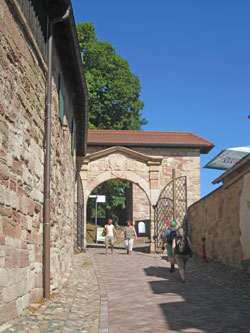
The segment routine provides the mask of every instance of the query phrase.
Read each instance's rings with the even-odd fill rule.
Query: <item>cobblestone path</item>
[[[116,249],[114,254],[105,255],[103,247],[89,249],[88,253],[75,255],[72,272],[63,288],[51,300],[44,303],[35,311],[0,326],[0,332],[88,332],[92,333],[163,332],[213,332],[224,333],[237,332],[241,333],[250,332],[250,276],[229,267],[216,263],[200,264],[200,258],[195,257],[188,262],[187,284],[180,283],[177,272],[170,274],[169,265],[160,255],[149,255],[138,252],[128,256],[122,248]],[[136,250],[142,251],[141,247]]]
[[[42,304],[38,310],[16,319],[0,326],[0,332],[30,332],[34,333],[43,332],[89,332],[94,333],[98,332],[100,300],[98,285],[92,265],[87,254],[79,254],[74,256],[73,269],[66,283],[56,296]]]
[[[104,255],[100,249],[91,253],[91,257],[93,262],[99,284],[101,296],[101,307],[99,333],[156,332],[244,332],[250,332],[250,302],[235,294],[233,292],[211,282],[195,270],[194,261],[190,265],[190,272],[187,276],[187,282],[184,284],[180,282],[177,272],[171,274],[168,263],[154,256],[135,254],[129,256],[120,251],[113,254]]]

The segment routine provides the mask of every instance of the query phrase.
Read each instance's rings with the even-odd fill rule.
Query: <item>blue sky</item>
[[[142,114],[148,121],[148,125],[144,126],[143,130],[176,131],[190,131],[215,143],[215,148],[207,155],[201,155],[201,168],[205,164],[224,148],[250,145],[250,121],[248,117],[250,110],[250,0],[72,0],[73,8],[76,22],[92,22],[96,28],[96,32],[99,40],[107,41],[113,45],[118,53],[130,63],[131,71],[139,77],[142,88],[141,97],[145,104]],[[202,197],[216,188],[210,182],[220,175],[221,171],[205,169],[201,169],[201,191]]]

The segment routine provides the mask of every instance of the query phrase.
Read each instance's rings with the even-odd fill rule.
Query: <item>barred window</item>
[[[59,109],[59,118],[61,122],[62,125],[64,122],[64,101],[63,86],[62,77],[63,76],[59,75],[58,93]]]
[[[47,49],[46,44],[47,40],[48,28],[49,21],[47,13],[46,6],[44,0],[17,0],[24,15],[30,27],[36,41],[44,59],[46,62],[47,56]]]
[[[71,152],[72,156],[74,155],[75,145],[75,122],[73,118],[72,123],[72,129],[71,144]]]

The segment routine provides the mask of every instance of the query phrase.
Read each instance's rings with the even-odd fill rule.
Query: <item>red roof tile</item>
[[[129,146],[154,146],[171,147],[175,146],[188,147],[199,147],[202,153],[206,153],[210,151],[213,147],[213,143],[198,136],[192,133],[188,132],[170,132],[148,131],[117,130],[88,130],[88,145],[99,145],[112,146],[116,145]]]

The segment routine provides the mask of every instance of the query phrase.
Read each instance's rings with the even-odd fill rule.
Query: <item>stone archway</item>
[[[163,189],[172,179],[172,170],[175,169],[176,173],[176,177],[187,176],[187,189],[188,193],[187,200],[189,205],[198,200],[200,196],[200,157],[199,159],[200,150],[196,148],[192,149],[182,148],[164,148],[141,147],[134,150],[119,146],[114,146],[109,148],[90,152],[86,156],[77,158],[84,191],[85,208],[84,219],[84,235],[86,236],[86,209],[88,197],[95,187],[104,182],[111,179],[120,179],[127,180],[135,184],[145,192],[150,204],[150,239],[151,243],[150,248],[154,252],[154,232],[155,222],[154,209],[160,194]],[[84,240],[84,247],[86,247],[86,238]]]
[[[150,187],[148,182],[147,182],[142,178],[136,174],[130,171],[120,172],[113,172],[107,171],[97,176],[88,186],[85,191],[86,191],[87,198],[95,188],[102,183],[112,179],[121,179],[127,181],[128,181],[137,185],[144,191],[150,203]]]
[[[117,146],[93,153],[78,159],[78,163],[80,163],[81,168],[80,172],[83,184],[85,203],[85,219],[84,224],[85,230],[84,234],[86,235],[86,210],[88,197],[95,187],[104,182],[111,179],[121,179],[129,181],[139,186],[146,194],[150,204],[150,214],[151,218],[150,231],[150,237],[152,244],[151,250],[153,250],[154,213],[153,206],[156,202],[161,189],[159,178],[161,162],[162,162],[162,157],[148,156],[130,149],[118,146]],[[86,239],[84,239],[84,246],[86,246]]]

